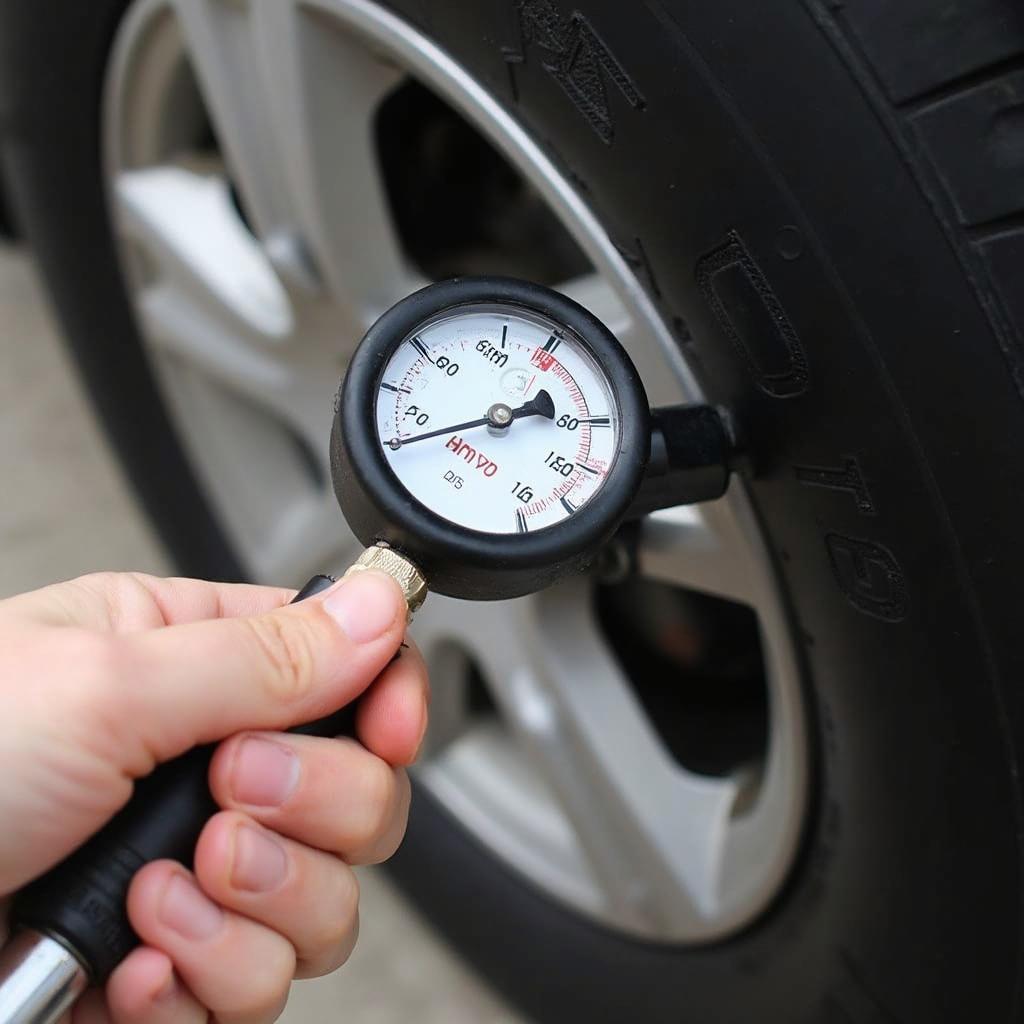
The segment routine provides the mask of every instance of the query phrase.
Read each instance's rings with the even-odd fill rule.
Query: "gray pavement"
[[[154,536],[138,512],[74,378],[32,268],[22,252],[0,247],[0,597],[98,569],[132,569],[165,574],[170,567]],[[437,940],[376,869],[362,871],[361,937],[350,963],[331,978],[297,983],[283,1020],[295,1024],[343,1020],[347,1024],[499,1024],[514,1024],[518,1020]]]

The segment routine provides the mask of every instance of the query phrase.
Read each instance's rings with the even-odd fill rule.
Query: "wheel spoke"
[[[585,582],[554,589],[534,598],[497,605],[466,604],[457,620],[450,614],[435,624],[422,615],[416,632],[429,657],[433,645],[456,641],[472,650],[500,706],[569,822],[605,903],[605,910],[638,929],[677,930],[715,913],[726,830],[738,786],[731,780],[699,777],[679,768],[663,750],[624,678],[603,646],[596,643]]]
[[[289,337],[298,327],[316,323],[314,306],[293,311],[259,244],[241,223],[222,178],[172,166],[124,172],[115,183],[119,227],[143,263],[136,307],[146,333],[161,353],[218,385],[223,391],[242,396],[297,436],[317,468],[321,486],[297,491],[291,504],[275,507],[248,553],[250,572],[261,579],[290,580],[337,559],[344,526],[327,482],[329,478],[327,443],[340,357],[330,351],[330,330],[321,330],[325,344],[296,346]],[[225,485],[222,477],[209,485],[217,492]],[[208,448],[210,438],[198,438],[196,443]]]
[[[277,121],[288,135],[287,151],[298,197],[313,228],[312,239],[322,274],[334,299],[348,310],[354,321],[364,328],[398,299],[425,283],[407,265],[394,227],[377,157],[375,118],[381,102],[404,78],[394,65],[383,61],[360,40],[344,32],[332,18],[308,9],[297,9],[289,21],[286,14],[287,4],[265,4],[266,34],[274,40],[275,63],[291,75],[292,87],[277,92]]]
[[[316,457],[322,473],[327,473],[326,439],[330,431],[332,407],[338,376],[338,368],[318,366],[316,359],[286,359],[275,353],[262,352],[242,335],[223,330],[223,323],[172,285],[158,284],[145,289],[137,298],[137,305],[144,327],[154,343],[162,352],[188,364],[229,391],[247,398],[293,430]]]
[[[160,360],[164,390],[178,418],[203,485],[222,518],[230,517],[236,549],[243,555],[249,577],[270,583],[298,585],[316,571],[334,571],[348,564],[348,549],[353,542],[329,485],[325,438],[330,425],[331,407],[329,400],[311,407],[306,430],[321,437],[318,446],[304,445],[297,429],[288,430],[282,417],[267,416],[267,404],[239,399],[240,389],[211,386],[211,376],[205,367],[188,358],[176,358],[165,350]],[[237,385],[237,373],[230,380]]]
[[[297,326],[288,299],[257,243],[240,223],[223,181],[170,166],[122,173],[115,186],[120,230],[135,246],[145,264],[136,305],[147,334],[164,350],[230,389],[265,407],[299,434],[326,468],[325,440],[330,428],[330,409],[341,360],[322,346],[296,346],[287,339]]]
[[[123,172],[116,181],[114,192],[120,230],[141,249],[158,277],[165,283],[172,283],[190,297],[193,303],[223,318],[231,329],[248,332],[265,341],[283,341],[294,328],[294,317],[287,296],[264,253],[241,222],[224,179],[172,166],[160,166],[147,169]]]
[[[641,575],[667,583],[758,606],[762,600],[762,578],[750,572],[751,558],[749,537],[736,520],[737,503],[721,500],[697,506],[683,506],[654,513],[642,520],[638,550],[638,568]]]
[[[387,307],[421,283],[406,265],[392,223],[376,159],[373,118],[383,97],[401,80],[401,74],[340,31],[326,17],[285,2],[235,4],[220,0],[175,0],[193,62],[233,174],[266,247],[288,277],[287,264],[303,264],[308,253],[318,275],[347,320],[348,332],[356,337]]]
[[[269,5],[234,3],[223,0],[173,0],[186,48],[220,146],[233,179],[237,182],[261,238],[294,227],[296,218],[280,139],[268,124],[268,102],[274,90],[271,61],[254,12]]]

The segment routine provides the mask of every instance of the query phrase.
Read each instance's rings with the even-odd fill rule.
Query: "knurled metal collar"
[[[377,570],[385,572],[397,581],[401,588],[406,600],[409,618],[417,611],[424,601],[428,593],[426,580],[416,565],[390,547],[382,543],[366,548],[345,573],[345,577],[367,570]]]

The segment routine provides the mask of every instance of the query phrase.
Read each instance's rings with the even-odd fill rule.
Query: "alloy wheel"
[[[330,489],[326,445],[336,383],[362,333],[385,308],[445,269],[544,277],[602,317],[632,354],[654,404],[703,400],[697,381],[651,297],[573,185],[507,110],[423,35],[369,0],[141,0],[131,6],[117,37],[105,95],[106,156],[112,209],[140,326],[181,437],[228,533],[253,578],[284,583],[345,564],[354,549]],[[797,850],[806,808],[807,754],[799,668],[783,603],[754,511],[740,483],[722,501],[666,511],[646,519],[633,539],[636,576],[618,582],[614,556],[600,578],[581,579],[514,603],[470,604],[432,597],[413,627],[434,680],[433,722],[418,778],[479,841],[552,896],[607,926],[655,941],[709,942],[751,921],[780,889]],[[405,176],[390,172],[387,122],[411,88],[478,141],[487,167],[497,167],[562,257],[536,266],[484,228],[453,253],[441,229],[412,232],[418,208]],[[706,623],[727,607],[747,615],[743,643],[756,656],[742,683],[760,717],[755,737],[722,763],[710,768],[658,713],[668,692],[683,719],[693,710]],[[620,623],[615,587],[647,587],[644,607],[666,627],[650,641],[664,657],[637,662],[623,652],[642,623]],[[415,105],[400,123],[415,135],[425,115]],[[712,745],[733,726],[728,709]]]

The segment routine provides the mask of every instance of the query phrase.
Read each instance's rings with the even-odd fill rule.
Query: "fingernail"
[[[371,570],[357,573],[345,580],[335,589],[329,592],[323,603],[324,608],[355,643],[367,643],[379,637],[394,623],[400,612],[400,595],[398,586],[392,578],[383,573]]]
[[[175,874],[165,887],[158,913],[161,922],[187,939],[195,941],[211,938],[220,928],[223,921],[223,915],[220,909],[204,895],[199,890],[190,880],[179,874]]]
[[[243,740],[236,755],[232,776],[232,791],[236,801],[249,805],[270,807],[282,805],[293,793],[299,780],[300,766],[298,757],[292,750],[275,742],[249,736]]]
[[[231,881],[235,888],[255,892],[268,892],[277,888],[284,880],[287,870],[286,854],[282,846],[271,837],[246,825],[236,828]]]

